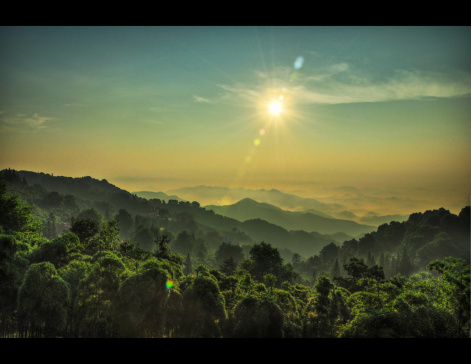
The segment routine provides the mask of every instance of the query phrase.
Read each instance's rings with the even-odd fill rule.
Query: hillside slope
[[[333,234],[341,232],[351,236],[358,236],[372,231],[376,228],[373,226],[359,224],[353,221],[329,218],[309,213],[287,211],[272,205],[255,201],[249,198],[245,198],[235,204],[222,206],[209,205],[205,207],[212,210],[216,213],[242,221],[259,218],[280,226],[288,230],[303,230],[309,232],[315,231],[322,234]]]

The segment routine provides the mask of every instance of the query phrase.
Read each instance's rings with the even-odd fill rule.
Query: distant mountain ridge
[[[322,202],[314,198],[309,198],[301,197],[291,193],[287,193],[274,189],[267,190],[263,189],[258,190],[242,188],[232,188],[228,187],[199,185],[192,187],[185,187],[168,191],[166,193],[172,193],[190,201],[195,200],[199,202],[202,206],[208,205],[221,206],[234,204],[246,198],[252,199],[261,203],[267,203],[285,210],[296,212],[310,213],[328,218],[354,221],[361,225],[372,225],[377,226],[394,221],[402,222],[408,219],[409,214],[403,215],[386,215],[380,216],[372,212],[371,215],[359,216],[352,212],[347,210],[347,207],[339,203],[330,203]]]
[[[168,191],[168,192],[189,200],[195,200],[199,202],[203,205],[221,205],[221,203],[232,204],[245,198],[249,198],[259,202],[274,205],[286,210],[299,211],[310,210],[320,216],[329,217],[342,209],[343,205],[332,203],[324,203],[312,198],[305,198],[301,197],[274,189],[268,190],[263,189],[257,190],[241,188],[215,187],[201,185],[193,187],[185,187]]]
[[[168,200],[187,201],[175,195],[169,195],[163,192],[142,191],[131,192],[139,197],[141,197],[147,199],[158,199],[163,200],[168,202]]]
[[[62,195],[72,195],[80,208],[74,214],[97,205],[108,207],[114,207],[114,213],[123,208],[134,215],[145,214],[160,205],[155,201],[145,199],[113,185],[105,180],[99,180],[88,176],[82,177],[73,177],[55,176],[43,172],[17,171],[20,180],[25,177],[27,181],[27,185],[11,185],[15,191],[21,194],[31,204],[39,203],[49,196],[54,195],[53,191]],[[176,204],[167,204],[163,207],[174,218],[184,211],[191,215],[197,225],[194,227],[206,232],[215,231],[224,236],[227,232],[231,233],[239,231],[248,234],[248,245],[263,241],[271,243],[285,254],[289,251],[298,253],[306,257],[316,254],[326,245],[334,241],[340,244],[346,236],[342,234],[321,234],[317,232],[295,231],[289,231],[277,225],[259,218],[247,220],[243,222],[216,213],[203,207],[193,207],[187,200]],[[0,173],[1,180],[5,172],[3,169]],[[27,198],[33,191],[35,195],[31,198]],[[176,233],[171,228],[171,233]],[[279,208],[272,206],[275,210]]]
[[[372,231],[376,228],[373,226],[359,224],[353,221],[329,218],[311,213],[297,212],[287,211],[275,206],[265,203],[258,202],[249,198],[245,198],[234,204],[222,206],[210,205],[205,206],[205,208],[213,210],[215,213],[242,221],[259,218],[289,230],[303,230],[309,232],[317,232],[321,234],[328,234],[343,233],[355,237]]]

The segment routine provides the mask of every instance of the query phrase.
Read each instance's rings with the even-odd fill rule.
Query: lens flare
[[[174,283],[172,280],[167,280],[166,284],[166,288],[169,289],[171,289],[173,287]]]
[[[302,68],[304,61],[304,57],[302,56],[298,56],[295,61],[294,64],[294,69],[298,70],[298,69]]]

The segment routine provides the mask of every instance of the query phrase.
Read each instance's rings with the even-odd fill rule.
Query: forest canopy
[[[330,242],[306,257],[291,249],[288,243],[283,249],[274,245],[268,240],[256,241],[225,218],[201,207],[197,202],[146,200],[114,187],[107,182],[85,178],[81,180],[40,176],[32,183],[26,175],[13,170],[1,171],[0,192],[0,337],[140,337],[189,337],[226,338],[237,337],[324,338],[469,337],[470,329],[470,206],[465,206],[457,216],[444,208],[411,214],[407,221],[380,225],[376,231],[340,243]],[[41,178],[50,182],[40,184]]]

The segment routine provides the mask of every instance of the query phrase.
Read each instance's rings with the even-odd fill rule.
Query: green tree
[[[112,304],[121,282],[126,278],[127,274],[126,268],[121,260],[114,253],[104,251],[96,253],[94,257],[95,261],[91,268],[90,272],[85,278],[80,281],[76,298],[74,304],[73,309],[76,313],[74,325],[74,331],[78,336],[85,337],[112,337],[116,335],[116,326],[113,321],[113,317]]]
[[[329,278],[323,275],[321,275],[314,286],[316,293],[315,299],[312,302],[312,308],[316,315],[316,320],[315,324],[316,326],[315,333],[315,337],[332,337],[332,328],[330,324],[329,316],[330,300],[329,296],[330,292],[334,287]]]
[[[0,234],[0,337],[5,337],[16,332],[16,313],[18,294],[18,290],[22,283],[23,277],[30,263],[21,256],[22,244],[28,246],[17,241],[14,236]]]
[[[335,260],[338,256],[339,248],[335,243],[331,242],[331,243],[323,247],[320,252],[319,255],[320,258],[324,264],[327,264]]]
[[[293,266],[297,267],[296,266],[301,262],[301,257],[298,253],[294,253],[292,259]]]
[[[46,241],[35,247],[29,255],[27,256],[31,263],[38,263],[47,261],[50,262],[58,269],[67,264],[72,260],[79,257],[84,248],[75,234],[71,232],[66,232],[52,241]]]
[[[7,196],[7,188],[6,184],[0,182],[0,232],[10,235],[19,232],[27,232],[38,233],[42,228],[42,224],[32,216],[33,207],[25,204],[21,201],[18,195]]]
[[[128,277],[120,286],[117,295],[114,300],[115,305],[114,315],[119,326],[120,330],[120,335],[126,337],[162,337],[166,318],[166,305],[170,296],[170,291],[167,287],[167,282],[171,281],[171,276],[167,268],[163,262],[153,257],[143,265],[141,270],[137,273]],[[178,306],[178,302],[173,302],[174,313],[179,314]],[[174,300],[178,301],[177,296]]]
[[[95,208],[91,208],[81,212],[77,217],[79,219],[91,219],[101,223],[103,219],[103,217]]]
[[[77,219],[73,217],[71,220],[71,225],[70,232],[71,232],[78,236],[79,239],[85,250],[84,251],[85,254],[93,255],[98,249],[98,242],[96,238],[100,231],[100,224],[97,220],[87,218],[83,219]]]
[[[242,299],[234,308],[234,320],[233,337],[242,338],[279,338],[283,337],[284,316],[282,311],[276,303],[269,299],[258,296],[249,296]]]
[[[57,270],[59,276],[69,284],[71,294],[68,309],[68,317],[64,337],[78,337],[79,335],[78,329],[75,324],[78,320],[79,315],[77,311],[73,309],[73,305],[79,292],[79,287],[80,281],[86,278],[90,272],[92,265],[90,262],[76,259]]]
[[[186,258],[184,271],[182,272],[186,275],[190,275],[192,272],[192,268],[191,259],[189,253],[188,253]]]
[[[119,240],[119,225],[117,219],[112,219],[114,220],[110,220],[102,222],[97,238],[98,242],[99,249],[100,251],[105,250],[113,251],[117,249]]]
[[[175,252],[186,255],[186,254],[191,253],[194,247],[195,243],[195,239],[194,235],[190,234],[185,230],[183,230],[183,231],[179,233],[174,243],[173,244],[173,248]]]
[[[29,334],[35,337],[52,337],[61,336],[66,324],[68,302],[70,298],[70,289],[68,284],[61,278],[57,274],[57,272],[52,263],[46,262],[32,264],[28,269],[18,293],[18,314],[20,326],[20,333],[23,335]]]
[[[243,251],[242,247],[236,244],[228,243],[223,242],[218,248],[215,255],[216,261],[218,264],[222,264],[226,260],[232,258],[237,265],[244,257]]]
[[[49,217],[43,229],[43,235],[47,238],[52,240],[53,239],[57,236],[56,225],[56,220],[55,216],[53,212],[49,212]]]
[[[442,279],[450,284],[448,288],[451,294],[452,307],[457,321],[456,332],[458,337],[468,337],[470,332],[470,310],[471,306],[470,299],[470,265],[461,259],[452,257],[447,257],[442,260],[437,260],[429,263],[426,267],[432,271],[436,271],[441,275]]]
[[[134,224],[134,222],[131,214],[125,209],[120,209],[117,214],[116,218],[118,221],[121,238],[124,239],[130,238],[133,230]]]
[[[340,276],[340,269],[339,265],[338,258],[336,258],[334,266],[332,270],[332,277],[336,277]]]
[[[228,276],[231,276],[235,274],[237,268],[237,264],[234,260],[232,256],[230,258],[223,261],[219,268],[221,272]]]
[[[138,245],[141,249],[148,251],[149,251],[153,250],[155,237],[151,230],[147,227],[140,225],[137,229],[133,239]]]
[[[221,331],[219,322],[225,320],[227,316],[225,309],[225,301],[223,296],[220,292],[216,280],[205,274],[199,274],[193,281],[191,285],[183,292],[183,303],[185,315],[183,321],[182,332],[182,336],[187,337],[197,337],[214,338],[221,337]]]
[[[251,249],[249,253],[250,254],[250,258],[253,263],[250,274],[252,274],[253,278],[259,281],[262,281],[265,274],[270,273],[277,275],[278,272],[282,265],[283,260],[280,255],[278,249],[274,248],[268,243],[262,242],[259,244],[255,244]]]

